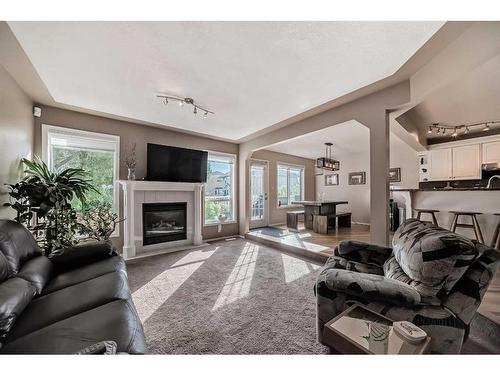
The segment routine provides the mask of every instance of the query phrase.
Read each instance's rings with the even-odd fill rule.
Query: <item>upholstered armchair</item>
[[[425,330],[432,339],[430,351],[434,353],[459,353],[468,332],[469,325],[500,262],[499,252],[459,235],[433,225],[410,219],[400,226],[394,235],[392,248],[382,247],[354,241],[344,241],[339,244],[320,272],[315,287],[317,299],[317,332],[319,341],[323,343],[323,330],[326,323],[354,303],[361,304],[394,320],[408,320]]]

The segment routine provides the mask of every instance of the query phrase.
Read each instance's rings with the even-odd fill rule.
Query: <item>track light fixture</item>
[[[194,106],[193,107],[193,114],[197,114],[198,113],[198,109],[202,111],[204,113],[203,117],[206,118],[208,117],[208,114],[216,114],[212,111],[202,107],[195,103],[194,99],[187,97],[188,98],[184,98],[163,94],[158,94],[157,97],[162,99],[165,105],[169,104],[169,100],[177,101],[179,106],[182,107],[186,104]]]
[[[500,120],[496,121],[492,121],[469,124],[466,124],[454,126],[441,125],[440,123],[434,123],[428,126],[427,134],[431,134],[435,132],[437,135],[441,134],[446,135],[448,130],[452,131],[451,136],[455,138],[459,136],[462,129],[463,129],[463,135],[468,134],[471,130],[471,128],[479,127],[483,127],[481,131],[487,131],[491,130],[491,125],[500,124]]]

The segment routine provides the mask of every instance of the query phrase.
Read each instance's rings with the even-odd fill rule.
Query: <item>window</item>
[[[204,210],[205,224],[213,224],[219,222],[219,214],[227,217],[226,221],[235,221],[234,196],[234,172],[236,157],[233,155],[213,153],[209,153],[208,160],[207,182],[205,186],[205,205]]]
[[[118,193],[115,188],[115,182],[118,178],[119,154],[119,137],[110,135],[83,131],[46,125],[42,127],[43,157],[51,170],[57,170],[69,168],[81,168],[89,173],[88,178],[92,180],[95,188],[100,193],[88,192],[87,201],[88,205],[99,203],[110,203],[114,211],[118,213]],[[81,203],[75,199],[74,204],[77,210],[82,210]]]
[[[277,173],[277,182],[278,180],[277,192],[278,206],[287,206],[293,204],[291,202],[303,200],[304,193],[303,184],[303,179],[304,169],[303,167],[278,164]]]

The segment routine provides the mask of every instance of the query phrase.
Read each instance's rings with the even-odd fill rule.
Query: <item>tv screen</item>
[[[156,181],[185,182],[198,183],[207,181],[207,163],[208,153],[204,151],[195,150],[176,147],[153,144],[147,143],[147,180]]]

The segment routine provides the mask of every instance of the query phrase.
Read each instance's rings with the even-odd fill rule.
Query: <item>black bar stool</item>
[[[457,227],[465,228],[469,228],[473,229],[475,234],[476,240],[483,244],[484,244],[484,240],[476,215],[480,215],[483,213],[477,212],[453,211],[449,211],[454,215],[451,227],[451,232],[456,232]],[[471,218],[472,224],[458,223],[459,216],[468,216]]]
[[[499,221],[496,228],[492,239],[491,246],[491,247],[497,249],[495,250],[500,250],[500,221]],[[500,216],[500,213],[497,213],[493,215]]]
[[[436,212],[439,212],[439,210],[427,209],[414,209],[415,212],[417,212],[417,215],[416,219],[423,222],[431,222],[429,221],[425,221],[421,220],[421,214],[425,213],[426,214],[430,214],[432,218],[432,223],[437,226],[439,226],[435,215]]]

